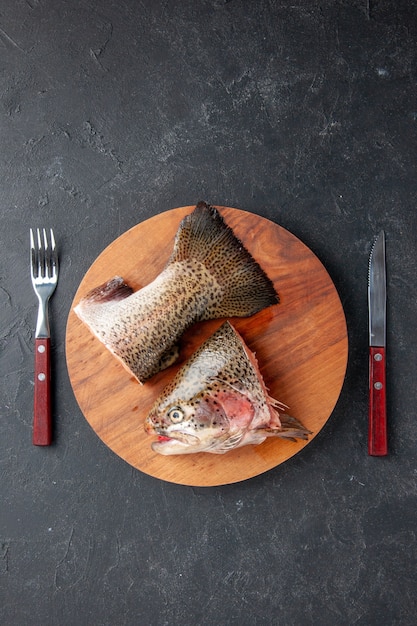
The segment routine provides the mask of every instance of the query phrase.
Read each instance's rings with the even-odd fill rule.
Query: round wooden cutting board
[[[150,449],[153,438],[144,432],[143,422],[154,402],[181,365],[225,320],[217,320],[196,324],[183,335],[179,363],[155,376],[143,385],[139,384],[92,334],[71,309],[67,323],[66,352],[69,375],[78,404],[93,430],[108,447],[132,466],[153,477],[180,484],[196,486],[212,486],[238,482],[260,474],[280,464],[298,452],[314,438],[329,418],[338,399],[343,383],[347,364],[348,346],[345,316],[335,287],[325,268],[309,248],[287,230],[262,217],[233,208],[217,207],[224,218],[274,283],[281,302],[249,318],[234,318],[230,320],[256,356],[270,395],[289,406],[288,412],[299,420],[313,433],[307,441],[294,442],[271,438],[256,446],[248,446],[220,455],[205,453],[170,456],[161,456]],[[136,291],[152,281],[164,267],[171,253],[175,234],[182,218],[195,208],[188,206],[161,213],[134,227],[119,237],[101,253],[85,275],[74,298],[73,308],[88,291],[119,274]]]

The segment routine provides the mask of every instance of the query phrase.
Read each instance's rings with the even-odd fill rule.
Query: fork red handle
[[[34,445],[43,446],[51,445],[52,439],[51,397],[50,353],[50,338],[35,338],[35,368],[34,391],[34,408],[33,431],[32,441]]]

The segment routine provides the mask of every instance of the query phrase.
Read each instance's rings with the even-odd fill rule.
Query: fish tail
[[[253,315],[264,308],[279,302],[279,298],[270,279],[226,223],[216,208],[200,201],[193,212],[182,220],[176,238],[173,252],[167,265],[180,261],[192,260],[203,264],[213,278],[216,289],[216,297],[210,299],[201,319],[207,319],[225,317],[244,317]],[[210,293],[210,284],[206,290]]]

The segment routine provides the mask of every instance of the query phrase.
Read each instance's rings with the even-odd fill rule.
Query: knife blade
[[[374,242],[369,259],[368,288],[369,336],[369,404],[368,427],[368,454],[374,456],[383,456],[388,454],[387,437],[386,392],[386,271],[385,232],[381,231]]]

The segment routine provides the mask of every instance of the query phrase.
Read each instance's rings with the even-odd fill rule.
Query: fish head
[[[224,453],[237,446],[245,433],[254,413],[254,408],[248,399],[239,392],[222,385],[221,382],[207,381],[203,389],[193,397],[185,399],[172,394],[155,404],[145,421],[145,429],[148,434],[158,435],[158,440],[152,444],[152,449],[156,452],[166,455],[205,452]]]
[[[188,399],[174,398],[168,398],[153,407],[145,422],[145,429],[148,434],[158,434],[158,440],[152,444],[152,449],[161,454],[182,454],[206,451],[216,445],[229,431],[229,423],[223,410],[215,404],[216,400],[208,394],[199,394],[198,397]]]
[[[281,420],[278,410],[286,408],[270,396],[264,383],[254,354],[246,347],[241,338],[229,322],[225,323],[210,337],[200,347],[181,368],[156,401],[145,421],[145,429],[148,434],[158,436],[158,440],[152,444],[152,449],[161,454],[168,455],[204,452],[223,454],[235,448],[250,444],[258,444],[271,436],[306,439],[310,432],[294,419],[287,417],[286,421]]]

